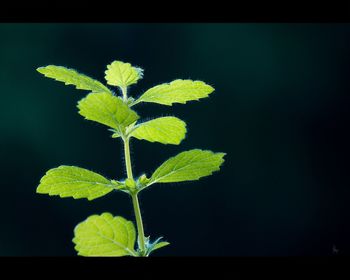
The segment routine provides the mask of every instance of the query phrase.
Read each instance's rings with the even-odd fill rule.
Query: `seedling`
[[[127,178],[116,180],[110,180],[101,175],[83,168],[63,165],[49,170],[42,178],[36,192],[42,194],[57,195],[63,198],[70,197],[76,199],[85,198],[89,200],[93,200],[115,191],[127,193],[131,198],[136,220],[137,234],[133,223],[120,216],[115,217],[109,213],[103,213],[99,215],[92,215],[75,227],[73,242],[78,255],[85,256],[149,256],[151,252],[170,244],[165,241],[161,241],[162,237],[152,240],[144,234],[143,223],[138,198],[138,194],[152,185],[158,183],[168,183],[197,180],[202,177],[207,176],[220,169],[225,153],[216,153],[206,150],[195,149],[183,152],[167,160],[148,177],[144,174],[137,178],[133,175],[129,144],[132,138],[165,144],[178,145],[185,138],[186,130],[185,122],[173,116],[156,118],[149,121],[140,122],[138,114],[131,108],[139,103],[144,102],[156,103],[170,106],[175,103],[184,103],[206,97],[214,91],[213,87],[201,81],[183,80],[178,79],[170,83],[160,84],[149,89],[136,99],[128,96],[128,87],[138,82],[143,76],[142,69],[120,61],[114,61],[106,67],[105,76],[108,85],[116,86],[119,90],[115,92],[100,82],[66,67],[50,65],[36,70],[46,76],[69,85],[73,85],[78,89],[90,91],[88,95],[78,102],[79,114],[87,119],[107,126],[112,133],[112,137],[121,139],[124,146],[125,165]],[[136,235],[138,236],[136,245]]]

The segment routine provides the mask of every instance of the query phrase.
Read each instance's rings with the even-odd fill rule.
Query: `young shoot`
[[[74,85],[77,89],[89,91],[87,95],[79,101],[77,105],[79,114],[88,120],[107,126],[112,133],[112,138],[120,138],[124,147],[125,167],[127,178],[109,179],[99,174],[80,167],[63,165],[49,170],[41,179],[36,191],[41,194],[57,195],[63,198],[70,197],[77,199],[84,198],[90,201],[106,195],[112,192],[125,192],[130,196],[134,211],[136,226],[136,230],[133,222],[106,212],[99,215],[92,215],[75,227],[73,242],[78,255],[85,256],[148,256],[154,251],[170,244],[166,241],[162,241],[162,237],[151,239],[145,235],[139,203],[138,194],[153,184],[159,184],[197,180],[219,170],[225,153],[215,153],[208,150],[194,149],[182,152],[168,159],[162,164],[148,177],[144,174],[139,177],[134,177],[130,154],[130,142],[135,139],[166,144],[178,145],[185,138],[186,130],[185,122],[176,117],[170,116],[157,118],[143,122],[133,107],[139,103],[144,102],[156,103],[170,106],[175,103],[182,103],[207,97],[214,91],[213,87],[201,81],[183,80],[179,79],[171,82],[158,85],[147,90],[137,98],[130,97],[128,91],[130,86],[138,82],[143,76],[143,70],[121,61],[114,61],[106,67],[105,78],[109,86],[117,87],[116,91],[98,81],[71,69],[60,66],[50,65],[36,69],[46,77],[62,82],[66,85]]]

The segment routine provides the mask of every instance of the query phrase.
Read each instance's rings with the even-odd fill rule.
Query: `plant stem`
[[[127,88],[125,87],[123,87],[121,88],[123,96],[123,101],[126,102],[127,102],[128,99],[127,94]]]
[[[141,251],[141,256],[145,256],[146,251],[145,246],[144,232],[142,218],[137,195],[137,191],[133,193],[129,193],[131,194],[134,211],[135,216],[136,220],[138,235],[139,244]],[[130,153],[129,142],[129,138],[124,139],[123,137],[124,145],[124,150],[127,176],[129,179],[133,179],[132,169],[131,162]]]
[[[125,138],[127,139],[123,139],[124,143],[124,150],[125,160],[127,175],[128,178],[133,179],[133,176],[131,162],[130,153],[129,142],[129,138]]]
[[[142,218],[140,210],[138,198],[137,193],[135,193],[131,195],[132,197],[132,199],[134,210],[137,226],[138,232],[139,245],[141,250],[141,256],[145,256],[146,251],[145,246],[144,234]]]

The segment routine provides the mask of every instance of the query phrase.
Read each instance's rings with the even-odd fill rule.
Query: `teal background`
[[[350,24],[203,24],[126,24],[50,24],[38,23],[4,24],[0,26],[1,137],[0,256],[64,256],[75,255],[72,240],[74,226],[91,214],[107,211],[133,220],[132,204],[124,193],[114,193],[94,201],[66,199],[36,194],[35,190],[41,178],[48,169],[61,165],[75,165],[96,171],[110,178],[120,179],[125,176],[121,143],[110,137],[111,133],[102,125],[84,120],[77,112],[76,104],[86,93],[44,77],[34,70],[38,67],[52,64],[72,67],[103,82],[105,66],[114,60],[122,60],[145,69],[144,79],[130,89],[131,96],[137,96],[150,87],[179,78],[204,80],[216,89],[209,99],[168,107],[155,104],[140,104],[136,109],[144,119],[162,116],[175,115],[188,123],[188,135],[179,147],[133,140],[131,148],[135,175],[148,174],[169,157],[187,149],[200,148],[227,153],[226,161],[220,172],[196,182],[155,185],[140,195],[146,235],[154,239],[162,235],[172,244],[153,254],[160,256],[254,256],[332,255],[336,246],[339,254],[350,255],[349,199],[350,190],[349,161],[350,150],[349,145],[350,101],[349,97],[350,37]]]

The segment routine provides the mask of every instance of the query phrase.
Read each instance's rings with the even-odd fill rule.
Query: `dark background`
[[[125,194],[116,192],[93,201],[64,199],[34,193],[39,181],[48,169],[62,165],[75,165],[98,172],[110,178],[121,179],[125,177],[122,146],[104,126],[84,120],[77,112],[76,102],[88,93],[43,77],[34,69],[50,64],[68,66],[104,82],[105,66],[114,60],[121,60],[145,68],[144,79],[130,89],[130,94],[137,96],[150,87],[179,78],[202,80],[214,86],[216,90],[209,98],[183,105],[178,104],[170,107],[153,104],[141,104],[134,108],[145,118],[174,115],[186,121],[188,126],[188,135],[179,147],[133,140],[131,149],[135,176],[145,172],[150,175],[154,169],[169,157],[188,149],[199,148],[228,153],[221,171],[195,182],[155,185],[140,195],[146,234],[154,238],[164,236],[172,245],[153,253],[158,256],[251,256],[350,255],[350,228],[349,209],[350,188],[349,165],[350,83],[349,79],[350,59],[350,24],[247,24],[141,24],[4,24],[0,26],[1,143],[0,256],[64,256],[76,254],[71,241],[75,225],[90,215],[106,211],[134,220],[131,202]]]

